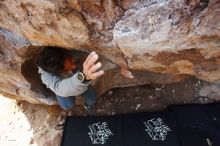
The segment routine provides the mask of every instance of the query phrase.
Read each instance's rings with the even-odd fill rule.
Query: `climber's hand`
[[[83,71],[82,71],[85,76],[87,80],[93,80],[104,74],[104,71],[102,70],[96,71],[101,68],[102,64],[100,62],[96,63],[96,61],[97,61],[99,57],[97,53],[96,55],[96,52],[91,52],[93,53],[90,53],[86,59],[83,64]]]

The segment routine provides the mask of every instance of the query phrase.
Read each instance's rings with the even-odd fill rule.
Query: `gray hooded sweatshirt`
[[[75,96],[77,96],[85,92],[88,88],[88,87],[91,83],[91,81],[89,82],[84,83],[80,82],[78,78],[77,77],[77,73],[76,73],[71,76],[67,78],[64,78],[60,76],[57,76],[53,74],[47,72],[42,69],[43,68],[38,67],[38,73],[41,74],[41,78],[42,82],[43,83],[48,87],[46,88],[50,88],[56,95],[64,97]]]

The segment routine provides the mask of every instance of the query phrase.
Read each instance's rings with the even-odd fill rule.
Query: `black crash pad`
[[[215,104],[199,105],[186,105],[172,106],[168,107],[166,111],[161,112],[149,113],[142,113],[123,115],[113,116],[91,117],[80,117],[76,116],[68,117],[65,124],[64,129],[61,146],[126,146],[220,146],[220,103],[213,103]]]

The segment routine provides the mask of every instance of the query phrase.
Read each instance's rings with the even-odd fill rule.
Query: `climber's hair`
[[[37,65],[43,69],[44,70],[50,73],[55,74],[59,74],[64,68],[64,63],[66,58],[70,56],[71,56],[70,50],[68,50],[63,48],[48,46],[44,48],[44,49],[41,53],[37,61]]]

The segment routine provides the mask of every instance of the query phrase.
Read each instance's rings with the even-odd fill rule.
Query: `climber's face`
[[[68,73],[66,72],[70,72],[76,68],[76,64],[74,62],[74,58],[70,56],[66,58],[64,62],[64,68],[63,72]]]

